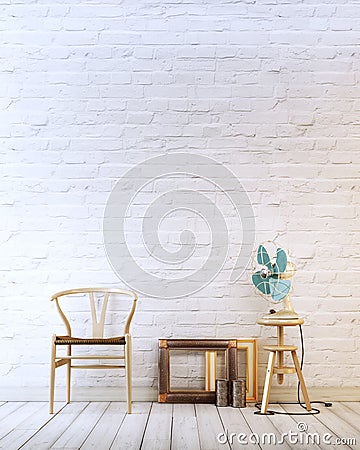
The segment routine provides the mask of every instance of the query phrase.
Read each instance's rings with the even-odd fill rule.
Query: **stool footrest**
[[[267,345],[269,346],[264,346],[264,350],[275,352],[280,351],[295,351],[299,348],[298,347],[291,345]]]
[[[275,367],[274,369],[274,373],[279,374],[291,374],[296,373],[296,368],[294,367],[285,367],[279,368]]]

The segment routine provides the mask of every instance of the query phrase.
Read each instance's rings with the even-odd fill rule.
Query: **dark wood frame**
[[[180,390],[172,391],[170,385],[170,352],[173,350],[208,351],[224,351],[226,356],[226,360],[227,380],[233,380],[237,379],[237,340],[219,339],[159,339],[159,354],[158,365],[159,369],[158,390],[158,401],[161,403],[215,403],[215,392],[204,390]]]

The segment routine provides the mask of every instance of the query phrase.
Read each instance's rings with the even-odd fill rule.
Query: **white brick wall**
[[[271,238],[278,232],[284,246],[291,249],[298,265],[293,300],[296,309],[305,317],[306,359],[305,375],[310,386],[358,387],[360,374],[359,279],[359,118],[360,4],[354,0],[245,0],[221,2],[130,0],[28,2],[3,0],[0,7],[0,151],[1,161],[0,202],[1,206],[0,253],[1,266],[0,369],[2,387],[40,387],[48,384],[49,336],[60,323],[49,298],[56,290],[86,285],[122,285],[107,261],[103,247],[102,220],[106,201],[116,181],[127,169],[149,157],[172,151],[193,152],[213,157],[233,170],[246,188],[255,210],[257,241]],[[231,286],[223,272],[214,282],[190,298],[169,300],[141,297],[133,328],[135,338],[135,386],[156,386],[158,337],[259,337],[262,345],[274,332],[255,325],[256,318],[269,306],[255,295],[247,277]],[[116,375],[91,372],[85,380],[82,373],[73,378],[76,385],[117,385]],[[266,356],[260,352],[260,384]],[[296,330],[290,330],[288,336],[297,340]]]

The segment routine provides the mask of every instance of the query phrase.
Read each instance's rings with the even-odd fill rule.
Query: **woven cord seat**
[[[55,341],[55,345],[125,345],[125,336],[121,336],[108,338],[80,338],[69,336],[56,336]]]

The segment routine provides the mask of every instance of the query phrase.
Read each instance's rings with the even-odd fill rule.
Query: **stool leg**
[[[276,352],[270,351],[269,355],[267,368],[265,380],[264,389],[261,408],[261,413],[264,414],[267,412],[268,405],[269,401],[272,382],[274,368],[275,358]]]
[[[292,357],[300,384],[301,389],[305,402],[307,411],[311,411],[312,409],[308,395],[304,379],[302,373],[301,369],[297,356],[296,351],[291,351]]]
[[[282,326],[278,326],[278,345],[280,346],[284,345],[284,327]],[[277,357],[278,355],[278,362],[277,367],[281,370],[284,366],[284,353],[283,351],[279,351]],[[284,380],[284,374],[279,373],[278,372],[277,377],[278,384],[283,384]]]

